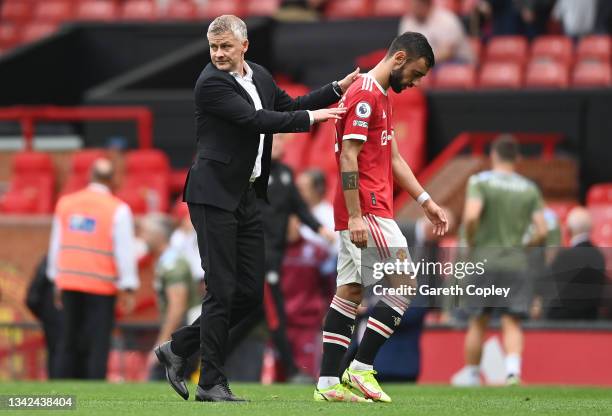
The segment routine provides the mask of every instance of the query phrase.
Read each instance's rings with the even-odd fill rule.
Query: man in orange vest
[[[121,294],[125,309],[129,313],[134,308],[133,292],[139,286],[134,245],[134,228],[131,210],[126,204],[111,194],[111,187],[114,171],[112,163],[106,159],[98,159],[92,167],[91,182],[85,189],[62,197],[57,203],[52,226],[47,273],[50,279],[54,281],[57,289],[56,302],[64,311],[64,330],[59,353],[60,378],[105,379],[107,362],[114,319],[114,308],[117,295]]]

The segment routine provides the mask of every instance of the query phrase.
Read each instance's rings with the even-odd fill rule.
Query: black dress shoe
[[[227,401],[232,402],[247,402],[247,399],[240,398],[234,395],[231,390],[227,384],[217,384],[209,388],[205,389],[198,385],[196,391],[196,401],[217,402]]]
[[[154,351],[160,363],[165,367],[167,380],[174,390],[185,400],[187,400],[189,396],[189,392],[184,381],[184,376],[186,360],[172,352],[170,345],[171,341],[168,341],[154,348]]]

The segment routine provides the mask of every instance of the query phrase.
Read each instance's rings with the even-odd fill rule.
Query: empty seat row
[[[590,60],[609,63],[612,56],[612,37],[605,35],[593,35],[582,38],[574,48],[574,41],[568,37],[557,35],[546,35],[535,38],[530,46],[525,36],[498,36],[491,39],[485,46],[484,58],[488,61],[526,63],[531,60],[549,60],[569,64],[578,61]]]
[[[561,63],[550,61],[532,61],[524,71],[520,64],[508,62],[487,62],[478,70],[474,65],[456,64],[446,64],[427,77],[426,86],[441,89],[456,89],[463,90],[477,88],[497,88],[504,89],[535,88],[566,88],[571,86],[576,88],[607,87],[612,86],[612,70],[610,64],[591,61],[582,62],[576,65],[572,72],[568,66]]]
[[[0,213],[9,214],[50,214],[54,208],[55,198],[56,176],[51,156],[47,153],[25,151],[18,153],[13,157],[8,189],[0,198]],[[129,151],[125,156],[123,178],[116,194],[130,206],[135,214],[141,214],[151,211],[167,211],[169,206],[171,173],[167,156],[158,149]],[[92,149],[76,152],[71,156],[70,170],[59,196],[84,188],[88,183],[90,169],[95,160],[106,155],[103,150]]]
[[[171,0],[166,7],[159,7],[155,0],[127,0],[123,1],[107,0],[48,0],[42,1],[20,0],[5,0],[2,9],[1,17],[5,20],[20,22],[30,21],[61,22],[72,20],[112,20],[120,18],[130,20],[186,19],[209,18],[224,14],[251,15],[270,15],[275,13],[279,6],[281,0],[251,0],[242,2],[233,0],[209,0],[205,2],[198,2],[194,0]]]

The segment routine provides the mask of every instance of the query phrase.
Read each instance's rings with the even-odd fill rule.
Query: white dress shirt
[[[122,203],[115,212],[113,223],[113,251],[118,273],[117,287],[121,290],[131,289],[134,290],[139,287],[139,280],[137,272],[137,264],[135,252],[135,247],[134,226],[132,212],[127,204]],[[57,260],[61,242],[61,224],[59,219],[56,214],[53,219],[48,257],[47,271],[47,275],[50,280],[54,281],[57,274]],[[93,183],[89,185],[89,189],[97,192],[106,193],[110,193],[109,188],[101,184]]]
[[[244,67],[245,75],[241,76],[238,72],[229,72],[243,88],[247,91],[253,102],[256,110],[262,110],[262,103],[253,80],[253,72],[249,65],[244,61]],[[258,147],[258,152],[253,170],[250,179],[251,183],[252,182],[261,175],[261,161],[265,134],[260,134],[259,146]],[[312,112],[308,111],[311,126],[314,122],[314,118]]]

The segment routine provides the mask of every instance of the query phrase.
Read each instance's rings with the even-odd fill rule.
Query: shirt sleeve
[[[133,217],[130,209],[126,204],[122,204],[117,210],[114,220],[113,239],[114,237],[114,255],[118,272],[118,289],[123,290],[129,289],[136,290],[139,286],[139,281],[137,273],[137,264],[135,252],[135,243]]]
[[[474,199],[483,200],[484,198],[480,184],[481,183],[476,175],[470,177],[468,182],[466,195],[468,199]]]
[[[171,266],[170,264],[163,274],[162,278],[165,282],[166,287],[172,286],[178,284],[182,284],[188,286],[192,279],[190,267],[186,260],[182,259],[176,259]]]
[[[349,139],[367,141],[369,125],[373,115],[376,103],[375,97],[372,92],[365,90],[360,90],[352,97],[347,102],[347,109],[342,140],[347,140]]]
[[[538,187],[534,185],[534,198],[533,213],[537,212],[543,209],[544,209],[544,200],[542,195]]]
[[[51,232],[46,273],[49,280],[54,281],[57,273],[57,259],[59,251],[61,235],[61,224],[59,219],[57,216],[53,216]]]

